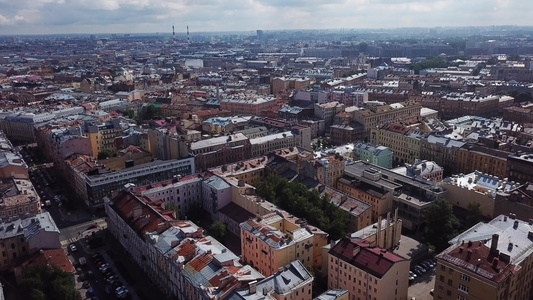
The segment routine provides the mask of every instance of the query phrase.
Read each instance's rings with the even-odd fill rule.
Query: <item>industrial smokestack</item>
[[[189,27],[187,24],[187,42],[190,43]]]
[[[175,33],[174,26],[172,26],[173,42],[174,40],[175,42]]]

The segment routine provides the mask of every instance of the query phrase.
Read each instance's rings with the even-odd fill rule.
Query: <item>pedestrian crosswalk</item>
[[[61,242],[61,246],[63,247],[68,246],[68,245],[77,241],[79,240],[76,238],[69,238],[71,239],[63,240]]]

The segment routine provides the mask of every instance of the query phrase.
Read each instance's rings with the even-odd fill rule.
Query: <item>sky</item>
[[[185,31],[188,24],[191,32],[228,31],[252,31],[257,30],[359,28],[433,27],[440,26],[533,25],[533,20],[528,13],[533,10],[533,1],[528,0],[336,0],[88,0],[0,0],[0,34],[45,34],[68,33],[138,33],[171,32],[173,24],[177,33]]]

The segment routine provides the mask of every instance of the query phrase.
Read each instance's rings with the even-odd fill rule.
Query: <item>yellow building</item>
[[[115,142],[115,138],[121,136],[123,130],[120,125],[120,119],[112,119],[112,120],[103,124],[95,125],[91,125],[87,126],[84,135],[89,138],[91,150],[91,156],[97,157],[99,152],[106,151],[115,154],[117,150],[117,147]]]
[[[345,237],[333,245],[328,255],[328,289],[343,289],[348,291],[350,299],[366,299],[379,300],[383,299],[392,300],[402,300],[407,299],[408,289],[408,275],[410,262],[407,260],[383,248],[373,246],[365,241],[359,240],[352,240]]]
[[[377,221],[378,217],[392,210],[392,201],[388,191],[370,185],[364,182],[354,182],[355,179],[345,175],[338,180],[337,185],[337,189],[342,192],[368,204],[372,205],[372,221]]]
[[[533,296],[533,221],[526,222],[501,215],[487,223],[479,223],[450,241],[453,245],[438,255],[437,260],[434,291],[434,299],[472,300],[476,299],[491,300],[503,300],[507,299],[528,300]]]
[[[393,158],[396,163],[414,163],[417,158],[418,160],[421,156],[420,141],[420,137],[424,132],[417,127],[412,127],[397,123],[390,124],[386,124],[375,128],[371,128],[370,139],[370,143],[374,145],[381,145],[386,147],[393,152]]]
[[[420,116],[421,105],[414,102],[404,102],[400,103],[394,103],[389,105],[373,106],[367,109],[354,111],[353,119],[364,126],[365,133],[366,137],[370,135],[370,130],[386,123],[403,121],[407,121]]]
[[[276,212],[241,223],[241,245],[242,261],[249,264],[258,270],[262,275],[269,276],[275,273],[279,268],[289,264],[293,261],[298,260],[307,267],[314,268],[320,268],[322,264],[322,255],[321,248],[327,244],[327,234],[319,229],[309,225],[303,220],[295,218],[285,212],[276,211]]]

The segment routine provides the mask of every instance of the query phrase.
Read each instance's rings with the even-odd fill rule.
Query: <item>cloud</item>
[[[356,28],[423,27],[446,26],[515,25],[533,25],[533,21],[527,14],[533,9],[533,1],[515,0],[437,0],[431,1],[415,0],[266,0],[21,0],[0,0],[0,34],[50,33],[137,32],[170,32],[171,25],[175,25],[178,32],[185,31],[185,26],[189,25],[192,31],[243,31],[254,30]]]

